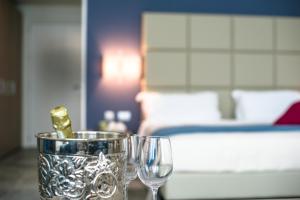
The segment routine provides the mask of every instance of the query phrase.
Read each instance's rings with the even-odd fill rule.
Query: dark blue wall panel
[[[138,81],[134,83],[113,83],[109,85],[103,83],[101,79],[100,72],[101,55],[108,49],[113,47],[125,50],[128,49],[136,53],[140,53],[141,29],[141,19],[142,13],[146,11],[169,12],[206,13],[239,14],[261,15],[300,16],[300,0],[88,0],[87,54],[87,129],[96,129],[99,121],[103,116],[103,112],[108,109],[115,110],[130,110],[133,114],[133,119],[129,125],[131,130],[137,130],[139,123],[140,115],[139,106],[135,103],[134,98],[140,89]]]

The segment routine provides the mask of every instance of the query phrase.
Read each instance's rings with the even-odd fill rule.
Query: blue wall
[[[135,103],[134,98],[140,89],[139,81],[128,83],[111,83],[110,85],[103,83],[99,75],[100,71],[101,55],[110,48],[116,48],[140,54],[141,28],[141,16],[144,11],[178,12],[209,13],[238,14],[265,15],[296,16],[300,16],[300,0],[88,0],[87,54],[87,129],[96,129],[99,121],[103,116],[104,111],[109,109],[114,110],[130,110],[133,115],[133,120],[129,123],[130,130],[137,130],[139,124],[140,114],[139,105]]]

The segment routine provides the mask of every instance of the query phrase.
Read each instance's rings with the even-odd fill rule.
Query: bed
[[[171,139],[174,156],[174,171],[172,176],[165,186],[160,190],[164,199],[211,199],[300,197],[300,141],[300,126],[274,127],[270,121],[256,120],[236,120],[237,114],[237,106],[232,96],[232,91],[239,89],[255,91],[268,91],[287,90],[300,91],[300,18],[257,16],[183,14],[179,13],[143,13],[143,44],[144,68],[143,91],[165,93],[194,93],[206,91],[213,91],[217,94],[219,99],[217,103],[222,115],[216,120],[201,121],[159,120],[149,120],[145,116],[138,133],[144,135],[169,135]],[[189,107],[188,104],[181,107]]]
[[[174,172],[171,179],[162,190],[163,196],[167,199],[187,199],[230,198],[259,198],[282,197],[299,197],[300,185],[300,154],[300,126],[272,127],[268,125],[256,124],[244,124],[228,121],[213,125],[186,125],[184,126],[160,124],[157,123],[153,124],[144,121],[141,127],[140,134],[145,135],[169,136],[171,140],[173,151]]]

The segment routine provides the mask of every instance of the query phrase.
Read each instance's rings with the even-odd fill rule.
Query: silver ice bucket
[[[39,189],[41,199],[58,200],[98,200],[102,199],[111,200],[123,200],[125,197],[125,182],[126,158],[126,153],[125,146],[127,142],[127,134],[108,132],[103,132],[83,131],[74,133],[76,138],[72,139],[59,139],[56,133],[41,133],[37,134],[37,140],[39,155],[38,161],[39,175]]]

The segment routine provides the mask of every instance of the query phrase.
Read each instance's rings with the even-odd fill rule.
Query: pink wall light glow
[[[103,56],[102,71],[102,76],[103,80],[108,81],[116,81],[120,82],[133,80],[137,80],[140,78],[141,74],[141,61],[140,56],[133,54],[128,54],[120,52],[114,54],[112,53],[108,53]]]

